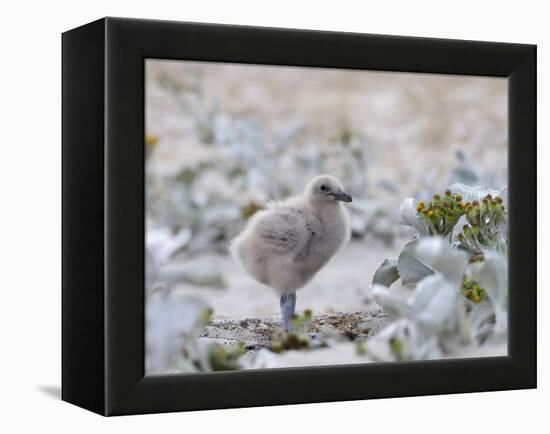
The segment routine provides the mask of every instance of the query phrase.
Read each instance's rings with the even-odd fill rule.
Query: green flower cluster
[[[280,353],[289,350],[296,350],[300,349],[309,348],[310,340],[307,336],[290,333],[285,335],[280,339],[275,339],[270,342],[268,346],[269,350],[276,353]]]
[[[303,315],[295,314],[291,316],[290,322],[293,330],[295,330],[298,332],[305,333],[307,327],[311,321],[312,317],[312,311],[309,309],[304,309]]]
[[[404,341],[401,339],[396,337],[392,337],[389,342],[391,352],[398,361],[401,361],[405,359],[403,352],[404,345]]]
[[[466,298],[475,303],[479,303],[486,298],[486,294],[483,288],[475,281],[466,277],[463,280],[461,288],[460,287],[461,292]]]
[[[494,198],[489,194],[480,201],[477,200],[467,204],[465,208],[465,214],[468,224],[463,225],[463,231],[458,236],[459,246],[475,254],[481,254],[486,249],[501,250],[506,249],[506,210],[503,204],[502,198],[498,197]]]
[[[477,255],[472,255],[469,259],[469,264],[471,264],[484,261],[484,255],[480,254],[475,254]]]
[[[202,172],[212,168],[211,163],[207,162],[202,163],[198,164],[193,167],[184,167],[177,173],[175,177],[175,181],[180,182],[184,184],[191,185],[198,177]]]
[[[422,201],[418,201],[416,209],[421,219],[427,223],[428,229],[430,235],[448,235],[452,231],[454,226],[460,217],[464,214],[466,205],[462,200],[461,194],[454,194],[448,189],[443,197],[437,194],[434,195],[431,201],[426,204]]]
[[[240,369],[240,366],[238,362],[239,357],[243,355],[245,352],[244,344],[240,342],[231,346],[223,346],[219,344],[215,344],[210,347],[208,351],[208,360],[213,371],[227,371]]]
[[[149,158],[152,153],[156,147],[156,144],[157,146],[159,140],[157,136],[150,134],[146,133],[145,136],[144,140],[145,144],[145,150],[146,158]]]
[[[272,352],[279,353],[289,350],[293,350],[304,349],[310,347],[311,341],[306,332],[307,327],[311,321],[312,317],[312,310],[306,309],[302,315],[293,315],[291,319],[291,324],[293,333],[286,333],[274,337],[268,345],[268,347]]]
[[[251,217],[257,212],[265,208],[264,207],[264,206],[253,201],[252,201],[240,207],[240,215],[243,220],[247,220]]]
[[[203,346],[199,345],[199,338],[205,328],[213,318],[213,310],[210,308],[205,308],[199,314],[196,319],[194,327],[185,335],[187,343],[182,347],[181,352],[182,357],[189,362],[200,371],[225,371],[242,369],[239,363],[239,359],[245,352],[245,347],[243,343],[239,342],[230,346],[225,346],[216,343]]]

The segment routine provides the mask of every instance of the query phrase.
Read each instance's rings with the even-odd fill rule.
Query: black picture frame
[[[404,37],[111,18],[105,18],[62,34],[63,199],[62,342],[62,399],[103,415],[113,415],[347,400],[529,388],[536,387],[536,45]],[[144,90],[144,60],[150,58],[243,63],[509,77],[509,356],[502,357],[262,370],[254,371],[156,376],[144,376]]]

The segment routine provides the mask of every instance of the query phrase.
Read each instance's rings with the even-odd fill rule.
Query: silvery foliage
[[[466,155],[460,148],[455,153],[458,163],[451,171],[448,178],[448,184],[451,185],[456,183],[466,185],[484,185],[497,190],[500,186],[507,184],[505,176],[500,176],[495,172],[484,167],[483,170],[470,159]]]
[[[468,270],[468,276],[477,281],[485,290],[487,294],[487,299],[478,304],[474,304],[470,302],[471,307],[472,328],[471,335],[480,340],[505,341],[507,337],[508,315],[508,266],[507,255],[500,252],[485,252],[485,261],[472,264]]]
[[[425,263],[416,255],[415,250],[419,241],[419,236],[415,235],[412,240],[405,244],[400,253],[396,262],[396,267],[397,275],[391,283],[395,281],[400,277],[403,285],[405,285],[417,283],[424,278],[434,273],[433,269],[429,265]]]
[[[249,356],[243,356],[240,361],[242,365],[242,369],[267,369],[274,368],[305,367],[329,365],[354,364],[364,364],[372,361],[366,355],[358,353],[356,345],[348,341],[338,341],[322,347],[307,351],[291,350],[280,353],[276,353],[264,348]]]
[[[204,372],[241,369],[242,365],[241,357],[244,352],[244,346],[240,344],[225,346],[201,336],[211,319],[212,311],[204,302],[197,298],[177,296],[169,292],[157,292],[149,298],[146,308],[146,370],[148,374],[160,374],[184,372]]]
[[[400,277],[398,269],[398,261],[394,259],[385,259],[379,267],[375,273],[372,281],[388,287]]]
[[[468,256],[477,253],[458,249],[456,239],[457,231],[453,230],[448,236],[429,236],[425,221],[417,214],[415,201],[409,197],[401,204],[399,220],[402,224],[410,226],[416,230],[415,237],[404,246],[397,259],[386,259],[374,275],[372,292],[379,304],[396,319],[378,334],[371,345],[371,357],[386,359],[409,359],[413,360],[436,358],[455,353],[459,345],[477,345],[485,343],[502,343],[506,341],[507,331],[507,254],[505,249],[483,249],[484,261],[468,264]],[[453,193],[462,195],[465,201],[480,200],[488,194],[502,197],[502,193],[482,187],[471,187],[463,184],[455,183],[448,188]],[[478,303],[474,303],[462,296],[459,289],[465,276],[477,281],[487,294],[487,298]],[[403,285],[415,285],[411,296],[405,301],[391,285],[400,278]],[[385,355],[373,356],[372,352],[380,342],[385,342]],[[501,227],[499,236],[506,237],[506,227]],[[455,226],[462,227],[463,223],[460,219]]]
[[[505,343],[507,331],[507,257],[499,252],[488,253],[485,261],[468,265],[467,254],[454,248],[443,238],[434,236],[421,239],[414,250],[415,255],[423,262],[430,265],[434,272],[420,280],[414,288],[411,296],[405,300],[394,289],[378,284],[373,284],[372,293],[377,301],[395,320],[375,337],[372,343],[367,343],[367,347],[371,347],[371,357],[377,358],[377,351],[381,342],[385,342],[391,351],[385,353],[381,358],[396,360],[415,360],[441,358],[450,354],[459,354],[462,346],[489,343]],[[458,289],[465,274],[480,283],[487,292],[488,298],[479,303],[474,303],[462,297]]]
[[[213,261],[206,258],[196,258],[182,263],[174,264],[169,261],[173,255],[190,241],[191,231],[187,228],[174,235],[166,228],[150,229],[147,234],[146,263],[146,287],[149,292],[161,289],[169,289],[178,283],[182,282],[198,286],[213,288],[225,288],[225,282],[219,268]]]
[[[393,226],[385,228],[384,223],[390,221],[386,217],[382,204],[376,199],[354,196],[353,202],[348,205],[350,212],[350,223],[352,235],[360,237],[369,232],[386,242],[391,243],[395,235],[395,231],[393,230]]]
[[[146,306],[146,370],[148,374],[154,374],[167,373],[174,370],[185,372],[192,372],[200,370],[192,361],[199,360],[199,366],[207,367],[207,351],[200,343],[198,339],[204,328],[207,316],[208,308],[203,302],[195,298],[179,297],[169,293],[155,293],[149,297]],[[183,358],[180,351],[185,347],[190,348],[191,354]]]
[[[457,184],[476,186],[484,186],[494,190],[498,190],[507,183],[506,173],[500,173],[487,167],[487,165],[481,167],[461,149],[455,149],[455,155],[457,162],[455,166],[451,169],[442,186],[438,180],[438,174],[435,169],[427,170],[420,178],[421,187],[415,194],[416,198],[422,200],[429,200],[434,189],[434,185],[436,190],[441,189],[448,185]]]
[[[422,261],[431,265],[437,272],[422,279],[416,286],[412,295],[406,300],[395,294],[387,287],[375,283],[372,289],[373,294],[378,303],[397,320],[380,333],[375,339],[387,340],[395,343],[399,348],[394,350],[394,357],[398,359],[423,359],[440,358],[444,352],[446,346],[458,344],[452,338],[460,335],[460,325],[458,313],[460,308],[460,295],[457,289],[467,262],[466,254],[450,247],[446,241],[439,237],[430,237],[420,241],[414,250],[415,255]]]

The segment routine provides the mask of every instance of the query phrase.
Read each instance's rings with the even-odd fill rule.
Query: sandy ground
[[[347,311],[324,314],[314,316],[306,329],[307,334],[314,340],[321,340],[323,336],[332,330],[344,340],[363,342],[374,336],[390,321],[387,315],[375,304],[371,304],[367,307],[353,311]],[[236,320],[213,320],[206,328],[202,337],[210,341],[228,345],[243,343],[247,352],[252,352],[265,348],[274,337],[281,333],[281,324],[280,317],[270,317],[248,318]]]

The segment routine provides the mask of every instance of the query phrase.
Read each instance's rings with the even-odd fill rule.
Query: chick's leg
[[[280,306],[281,310],[282,320],[285,331],[289,333],[293,331],[290,323],[290,319],[291,319],[295,312],[296,298],[296,293],[290,293],[281,295],[280,302]]]

